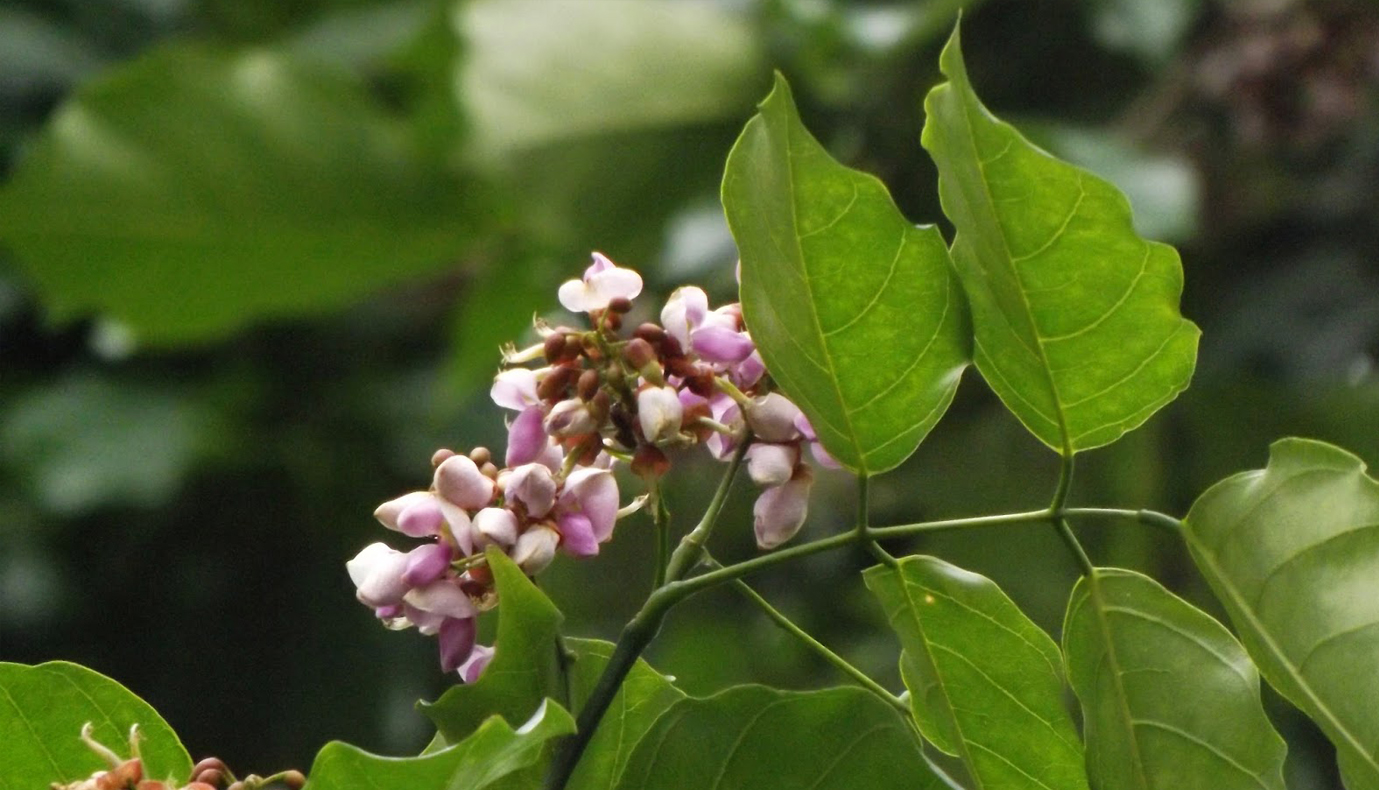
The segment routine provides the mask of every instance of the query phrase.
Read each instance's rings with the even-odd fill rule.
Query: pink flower
[[[783,484],[767,489],[760,494],[754,506],[754,529],[758,546],[763,549],[772,549],[791,539],[799,530],[806,518],[809,493],[812,486],[812,477],[804,466],[796,476]]]
[[[554,558],[556,549],[561,537],[555,530],[543,525],[537,525],[530,528],[519,537],[511,553],[511,559],[529,575],[535,575],[549,565]]]
[[[558,292],[559,301],[565,308],[573,312],[591,312],[605,309],[614,298],[632,299],[639,295],[643,286],[642,277],[635,271],[618,267],[602,254],[594,252],[593,262],[585,271],[582,280],[570,280],[561,285]]]
[[[702,289],[690,285],[675,289],[661,311],[661,323],[666,332],[678,341],[682,349],[688,351],[691,343],[690,333],[702,323],[708,311],[708,297]]]
[[[367,605],[375,608],[392,606],[401,603],[410,586],[402,579],[407,566],[407,555],[393,549],[382,543],[372,543],[347,563],[347,570],[357,589],[357,598]]]
[[[510,468],[538,460],[550,447],[550,441],[543,424],[545,414],[539,405],[526,408],[509,424],[508,439],[505,461]]]
[[[557,402],[545,417],[542,424],[546,433],[556,437],[567,437],[592,433],[599,429],[599,421],[595,419],[585,402],[577,398],[573,398]]]
[[[741,363],[755,351],[755,345],[747,334],[741,331],[738,305],[725,306],[705,315],[702,324],[690,332],[690,348],[702,358],[710,362],[727,365]]]
[[[766,487],[779,486],[790,480],[799,459],[799,450],[796,445],[764,443],[755,443],[745,452],[749,476],[759,486]]]
[[[556,509],[557,521],[564,533],[569,516],[582,515],[589,523],[589,533],[597,543],[605,542],[611,537],[615,524],[619,507],[617,482],[608,470],[582,466],[570,474],[560,495]]]
[[[756,436],[764,442],[786,442],[798,439],[802,436],[795,424],[796,417],[801,416],[801,412],[795,404],[779,393],[771,393],[753,399],[746,409],[746,421]]]
[[[550,469],[538,463],[528,463],[513,469],[506,478],[504,492],[507,501],[520,503],[529,517],[536,518],[544,517],[554,505],[557,489],[557,483]]]
[[[428,584],[441,578],[449,571],[454,552],[448,544],[442,542],[422,545],[405,554],[407,561],[402,574],[402,581],[410,587],[414,587]]]
[[[476,549],[495,544],[507,549],[516,542],[518,535],[518,525],[516,517],[509,509],[497,507],[486,507],[476,513],[471,523],[471,533]]]
[[[519,367],[504,370],[496,375],[490,393],[492,400],[499,406],[511,410],[522,411],[541,402],[537,394],[538,377],[535,371]]]
[[[472,511],[486,506],[492,499],[494,491],[494,481],[481,473],[475,463],[465,455],[455,455],[442,462],[435,470],[433,484],[443,513],[453,526],[456,522],[450,519],[456,510]]]
[[[408,618],[424,635],[436,635],[448,619],[462,619],[474,617],[477,613],[473,603],[453,579],[442,579],[409,590],[404,597],[404,608]]]

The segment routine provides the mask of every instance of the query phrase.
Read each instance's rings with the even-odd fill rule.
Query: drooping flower
[[[760,494],[753,508],[755,536],[758,546],[763,549],[773,549],[791,539],[798,531],[806,519],[809,494],[813,481],[807,467],[800,466],[790,480],[780,485],[768,488]]]
[[[798,463],[799,451],[797,446],[788,444],[754,443],[746,452],[748,474],[758,486],[767,487],[778,486],[790,480]]]
[[[561,285],[558,292],[559,301],[565,308],[573,312],[591,312],[606,309],[611,301],[617,298],[632,299],[641,293],[643,282],[641,276],[633,270],[618,267],[603,254],[594,252],[593,263],[585,270],[582,280],[570,280]]]
[[[801,414],[800,408],[784,396],[773,392],[753,399],[745,409],[747,423],[757,438],[766,442],[786,442],[798,439],[802,436],[794,423]]]

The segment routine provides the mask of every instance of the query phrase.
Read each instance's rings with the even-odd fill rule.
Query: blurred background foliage
[[[1053,152],[1112,177],[1131,197],[1142,232],[1180,246],[1186,272],[1185,312],[1205,329],[1194,387],[1136,434],[1083,458],[1074,497],[1081,504],[1155,507],[1179,515],[1206,486],[1230,472],[1263,465],[1267,443],[1286,434],[1325,438],[1379,461],[1379,199],[1379,7],[1368,0],[1014,0],[847,3],[824,0],[7,0],[0,13],[0,660],[74,659],[122,680],[166,715],[197,756],[214,752],[247,771],[302,765],[331,737],[394,753],[417,751],[428,735],[411,702],[443,690],[431,639],[383,631],[354,600],[342,563],[382,532],[368,514],[379,501],[426,484],[433,448],[503,444],[502,418],[486,397],[499,343],[522,335],[595,248],[647,275],[646,311],[678,283],[702,282],[717,302],[732,299],[734,253],[715,195],[726,151],[777,67],[792,81],[806,122],[837,158],[881,176],[914,222],[941,222],[933,169],[917,142],[940,43],[963,5],[969,71],[988,104]],[[910,462],[874,485],[874,524],[1029,508],[1048,500],[1057,466],[970,372],[950,413]],[[673,615],[651,657],[694,693],[749,679],[801,688],[843,681],[726,591],[691,602]],[[855,574],[867,558],[829,554],[755,581],[760,590],[828,642],[894,686],[897,644]],[[1051,530],[1023,528],[944,536],[894,549],[930,552],[991,576],[1055,635],[1075,570]],[[650,583],[648,529],[632,520],[595,563],[562,562],[542,578],[575,634],[613,637]],[[1129,525],[1085,525],[1096,560],[1146,570],[1207,608],[1205,589],[1176,542]],[[1290,787],[1337,787],[1328,747],[1301,718],[1274,703],[1270,711],[1291,742]],[[848,479],[821,473],[805,538],[848,525],[853,505]],[[672,505],[679,526],[691,524],[717,470],[685,461],[673,473]],[[751,554],[750,493],[741,487],[720,533],[720,559]]]

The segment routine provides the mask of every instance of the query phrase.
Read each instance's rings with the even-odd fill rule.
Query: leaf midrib
[[[997,221],[997,233],[1005,259],[1006,267],[1014,277],[1024,311],[1022,315],[1032,336],[1035,340],[1038,360],[1053,398],[1058,427],[1063,446],[1062,453],[1069,458],[1073,453],[1070,436],[1061,396],[1051,371],[1049,362],[1043,346],[1043,338],[1034,322],[1032,311],[1027,294],[1015,268],[1014,259],[1004,232]],[[964,132],[963,140],[970,150],[979,175],[980,195],[992,217],[997,216],[994,201],[989,189],[985,169],[977,148],[968,99],[964,92],[954,91],[950,77],[950,87],[959,103]],[[963,87],[971,89],[963,66]]]

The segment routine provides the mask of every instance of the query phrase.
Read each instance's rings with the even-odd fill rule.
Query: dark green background
[[[163,712],[196,757],[216,752],[242,772],[301,766],[331,737],[398,754],[418,750],[429,734],[411,702],[443,691],[432,639],[383,631],[356,602],[342,563],[366,543],[387,537],[368,515],[379,501],[425,484],[432,449],[502,443],[501,415],[485,396],[500,341],[516,336],[596,248],[646,275],[648,309],[679,283],[701,282],[717,302],[732,298],[734,253],[715,198],[726,150],[779,67],[792,83],[805,122],[838,159],[881,176],[912,221],[939,222],[934,168],[918,144],[922,96],[937,80],[937,51],[960,3],[745,2],[709,4],[704,24],[670,24],[627,3],[553,3],[533,15],[496,4],[306,0],[10,0],[0,14],[0,468],[0,660],[73,659],[121,680]],[[1052,1],[967,3],[963,41],[972,80],[988,105],[1055,152],[1110,177],[1130,194],[1142,232],[1180,247],[1186,276],[1183,312],[1204,330],[1194,387],[1135,434],[1080,459],[1075,503],[1158,508],[1180,516],[1204,487],[1235,470],[1263,466],[1268,442],[1284,434],[1320,437],[1379,461],[1379,200],[1379,10],[1369,2]],[[874,484],[874,524],[1041,507],[1051,494],[1057,463],[969,372],[950,413],[910,461]],[[804,689],[843,681],[728,592],[698,598],[673,615],[650,657],[694,693],[749,679]],[[895,687],[896,642],[857,576],[866,556],[826,555],[758,579],[758,588],[830,644]],[[1076,571],[1051,529],[1025,527],[934,538],[912,547],[993,576],[1038,623],[1055,630]],[[578,635],[613,637],[650,582],[648,529],[631,520],[597,562],[563,561],[541,578]],[[1096,562],[1139,568],[1210,609],[1205,588],[1176,542],[1131,525],[1083,528]],[[52,154],[53,119],[75,108],[133,120],[120,139],[150,155],[121,174]],[[1329,747],[1300,716],[1269,702],[1290,747],[1290,787],[1336,787]],[[245,111],[222,83],[243,62],[274,62],[298,76]],[[849,480],[820,473],[805,538],[830,533],[852,517]],[[692,523],[716,469],[687,459],[673,472],[671,504],[680,528]],[[720,534],[719,559],[751,554],[750,491],[740,488]],[[219,240],[201,257],[174,243],[191,226]],[[523,120],[499,113],[494,96],[536,109]],[[156,241],[130,245],[131,228]]]

